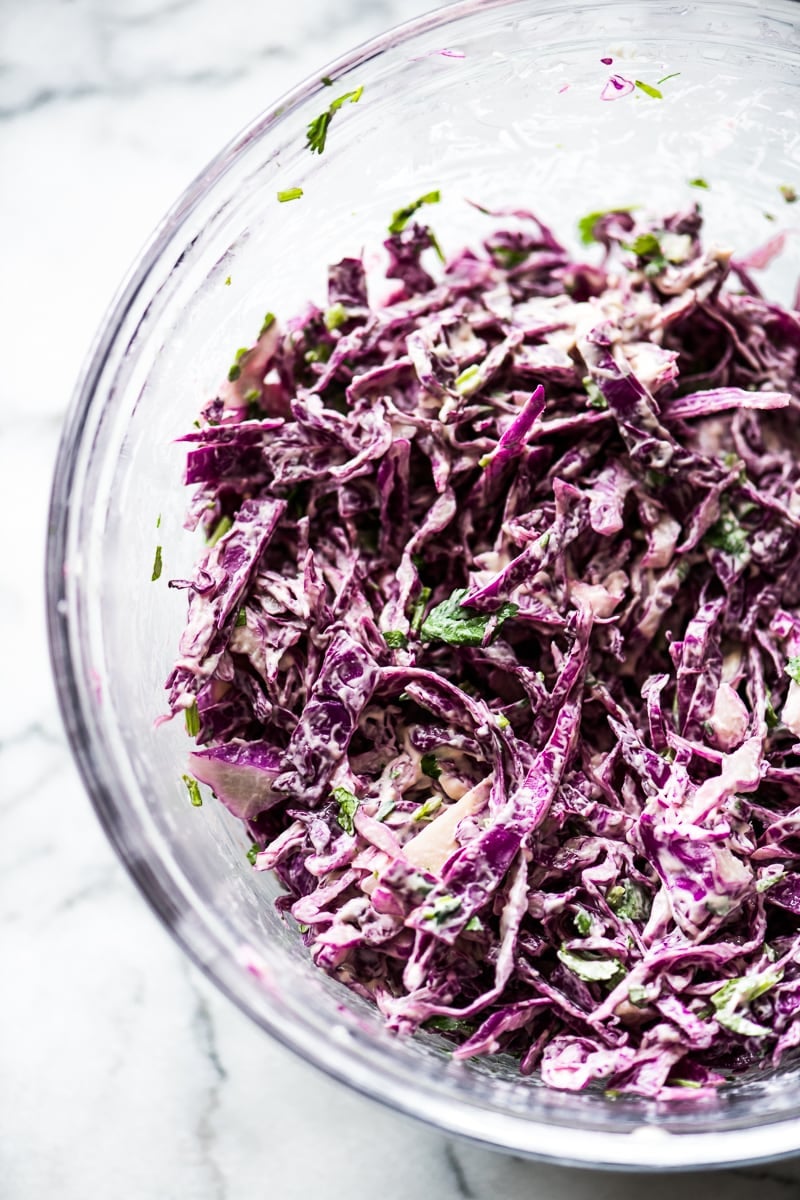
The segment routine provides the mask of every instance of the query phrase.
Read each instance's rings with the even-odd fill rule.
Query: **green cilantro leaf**
[[[304,358],[307,363],[324,363],[329,360],[333,349],[332,345],[328,343],[320,343],[305,352]]]
[[[157,544],[156,549],[151,577],[151,581],[155,581],[159,579],[161,575],[163,566],[162,557],[162,546]]]
[[[439,189],[424,194],[414,201],[394,212],[388,230],[390,234],[397,234],[403,231],[411,217],[424,205],[439,203],[442,198]]]
[[[621,918],[627,920],[638,920],[645,919],[649,914],[650,905],[647,897],[643,890],[627,878],[622,885],[618,885],[609,889],[606,898],[610,908]]]
[[[358,809],[360,803],[357,797],[347,789],[342,787],[336,787],[333,791],[333,796],[338,805],[338,822],[344,832],[352,836],[354,832],[354,824],[353,819]]]
[[[253,843],[246,853],[247,860],[249,861],[252,866],[255,866],[257,856],[260,852],[261,849],[257,843]]]
[[[628,206],[594,211],[586,215],[578,221],[578,229],[580,240],[584,245],[588,245],[597,240],[594,231],[597,224],[602,218],[614,214],[629,213],[633,211],[634,206]]]
[[[623,247],[632,251],[640,257],[646,257],[655,254],[661,254],[661,246],[658,238],[654,232],[647,232],[636,237],[632,243],[622,243]]]
[[[779,186],[778,190],[786,203],[795,203],[798,199],[798,193],[795,187],[784,184]]]
[[[399,649],[407,647],[408,643],[408,639],[406,634],[399,630],[388,630],[383,633],[384,640],[389,648],[394,649]]]
[[[348,320],[348,313],[346,308],[341,302],[337,302],[328,309],[324,315],[324,322],[328,330],[332,331],[341,327]]]
[[[578,908],[574,916],[573,921],[576,929],[581,936],[586,936],[590,933],[592,925],[592,919],[590,914],[583,908]]]
[[[488,246],[490,255],[496,266],[506,270],[511,270],[525,262],[529,257],[531,252],[530,248],[513,247],[500,245]]]
[[[246,609],[243,607],[238,610],[235,622],[235,627],[247,627],[247,618]]]
[[[746,532],[733,512],[727,509],[705,535],[705,542],[710,546],[733,556],[744,557],[748,547],[748,540]]]
[[[636,1007],[646,1007],[649,1002],[647,990],[643,987],[635,985],[629,986],[628,996],[629,1002]]]
[[[690,186],[701,189],[710,190],[710,184],[702,177],[697,177],[688,181]]]
[[[473,1032],[475,1026],[466,1021],[460,1019],[444,1016],[437,1015],[429,1018],[424,1023],[425,1028],[435,1030],[451,1032],[462,1032],[469,1033]]]
[[[800,656],[790,656],[784,669],[786,674],[796,683],[800,684]]]
[[[234,357],[234,361],[228,372],[228,380],[233,383],[241,376],[241,366],[242,360],[249,352],[249,347],[242,347],[237,350]]]
[[[483,930],[483,923],[477,915],[473,915],[464,927],[466,932],[479,932]]]
[[[277,191],[277,198],[278,202],[283,203],[299,199],[304,195],[303,189],[297,186]]]
[[[504,603],[493,614],[484,614],[468,607],[461,607],[460,602],[466,594],[466,589],[456,589],[450,597],[433,608],[422,624],[420,632],[423,640],[430,641],[438,640],[451,645],[470,646],[481,646],[491,622],[495,622],[495,628],[499,627],[505,620],[515,615],[518,609],[515,603]]]
[[[665,82],[671,79],[679,76],[682,72],[675,72],[662,77],[656,81],[658,86]]]
[[[191,803],[194,807],[201,807],[203,802],[197,781],[188,775],[183,775],[182,779],[186,787]]]
[[[635,86],[647,95],[655,99],[663,99],[663,94],[659,89],[640,80],[635,80]],[[670,78],[669,76],[664,78]]]
[[[441,769],[438,765],[436,757],[433,753],[429,753],[422,756],[420,766],[423,774],[435,780],[441,776]]]
[[[274,313],[268,311],[265,315],[262,325],[259,332],[259,339],[270,329],[275,322],[276,318]]]

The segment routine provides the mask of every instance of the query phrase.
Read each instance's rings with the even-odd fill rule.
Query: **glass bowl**
[[[576,3],[572,0],[467,0],[387,34],[332,65],[291,94],[220,153],[171,210],[113,304],[88,359],[66,422],[53,489],[47,579],[53,664],[69,739],[102,824],[144,894],[185,951],[256,1023],[305,1058],[352,1087],[444,1131],[514,1153],[582,1165],[664,1169],[739,1163],[800,1151],[800,1080],[797,1067],[742,1081],[707,1104],[674,1105],[550,1091],[500,1059],[457,1065],[434,1033],[402,1041],[386,1033],[377,1014],[310,964],[305,948],[272,907],[277,885],[248,866],[245,830],[218,804],[191,807],[181,780],[189,744],[179,723],[154,728],[184,614],[185,596],[164,584],[188,573],[199,545],[181,526],[187,495],[180,484],[183,451],[172,440],[187,428],[228,367],[232,350],[257,331],[266,308],[289,316],[306,298],[324,296],[326,264],[347,253],[377,254],[390,213],[430,188],[442,189],[434,226],[448,251],[479,238],[489,219],[464,201],[531,207],[566,238],[586,211],[633,203],[665,212],[701,198],[711,238],[749,249],[785,227],[793,212],[778,188],[800,181],[800,9],[789,0],[760,3]],[[335,98],[361,86],[364,95],[336,113],[321,157],[305,149],[305,126]],[[788,253],[763,274],[768,293],[788,303],[798,264]],[[164,577],[151,583],[155,545],[163,545]],[[278,204],[277,191],[302,186],[303,200]],[[652,89],[608,83],[611,75]],[[700,177],[711,186],[698,192],[687,182]]]

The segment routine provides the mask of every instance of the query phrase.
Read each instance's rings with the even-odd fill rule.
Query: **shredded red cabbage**
[[[437,266],[433,233],[410,217],[433,193],[398,213],[386,249],[397,291],[386,306],[371,306],[362,261],[347,258],[330,269],[328,302],[280,324],[271,316],[189,435],[186,481],[197,486],[187,526],[203,525],[211,541],[188,582],[189,618],[168,684],[172,714],[186,709],[198,743],[190,769],[251,831],[255,869],[276,871],[286,890],[278,905],[298,922],[315,963],[377,1005],[394,1031],[441,1030],[458,1058],[506,1052],[558,1089],[594,1086],[661,1099],[703,1097],[749,1066],[777,1064],[800,1040],[800,314],[764,299],[747,270],[758,262],[701,245],[698,208],[649,223],[630,210],[593,214],[581,224],[582,237],[605,248],[601,266],[576,260],[531,213],[510,210],[482,245]]]

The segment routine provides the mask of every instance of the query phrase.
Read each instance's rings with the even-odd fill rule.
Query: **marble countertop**
[[[0,7],[0,222],[6,233],[3,267],[4,368],[0,382],[0,485],[5,515],[0,610],[5,660],[0,719],[0,974],[0,1195],[6,1200],[37,1200],[54,1193],[64,1200],[217,1200],[270,1195],[284,1200],[361,1195],[396,1200],[407,1197],[595,1200],[669,1196],[678,1185],[685,1200],[790,1197],[800,1190],[800,1162],[675,1179],[601,1175],[527,1163],[450,1142],[336,1085],[265,1037],[196,973],[146,907],[104,839],[66,748],[49,673],[41,579],[49,485],[62,419],[79,365],[110,296],[161,213],[223,142],[293,83],[351,45],[430,6],[430,0],[298,0],[291,5],[235,0],[9,0]]]

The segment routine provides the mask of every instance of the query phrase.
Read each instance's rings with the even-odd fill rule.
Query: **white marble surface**
[[[326,1079],[273,1044],[197,975],[147,909],[103,839],[66,748],[49,677],[41,580],[49,481],[63,414],[79,364],[113,289],[164,209],[226,139],[294,82],[352,44],[429,6],[425,0],[126,0],[0,0],[0,226],[4,233],[0,299],[5,366],[0,376],[0,489],[4,519],[0,577],[0,621],[4,658],[0,711],[0,1191],[1,1200],[96,1200],[218,1200],[222,1198],[399,1197],[608,1200],[665,1199],[678,1187],[684,1200],[790,1197],[800,1193],[800,1162],[681,1179],[599,1176],[520,1162],[456,1144],[400,1119]]]

